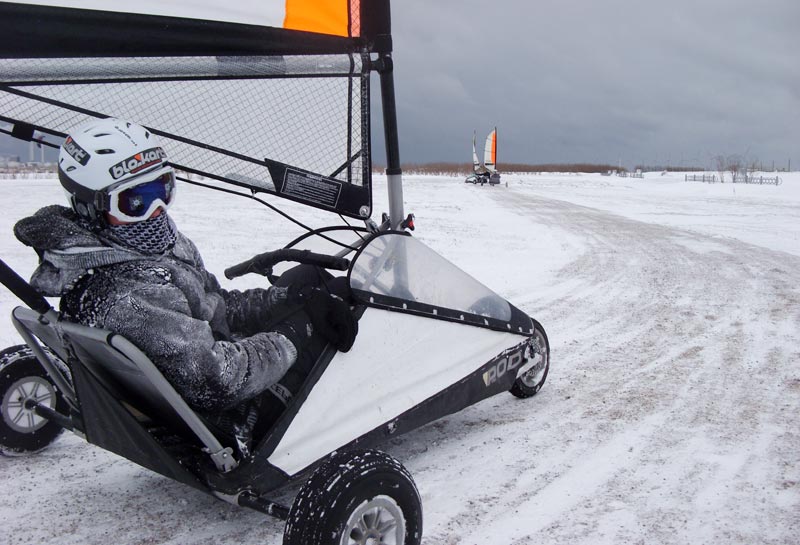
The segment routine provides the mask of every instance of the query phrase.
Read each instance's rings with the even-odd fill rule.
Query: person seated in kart
[[[358,327],[349,305],[346,283],[315,267],[301,265],[284,273],[276,286],[243,291],[223,290],[214,275],[206,270],[196,245],[178,230],[166,211],[175,201],[175,174],[154,134],[139,125],[114,118],[90,121],[70,131],[60,150],[58,174],[71,206],[51,205],[18,222],[13,230],[20,241],[34,248],[41,260],[30,283],[46,296],[60,296],[60,310],[66,319],[123,335],[147,355],[191,406],[237,437],[241,449],[246,451],[249,437],[262,435],[295,393],[328,342],[344,352],[351,349]]]

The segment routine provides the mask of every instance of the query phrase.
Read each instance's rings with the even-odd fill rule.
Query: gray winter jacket
[[[217,279],[205,269],[199,252],[190,240],[179,233],[174,247],[163,255],[144,255],[116,244],[105,237],[103,232],[94,233],[70,209],[60,206],[49,206],[18,222],[14,229],[17,239],[38,251],[41,261],[31,280],[32,285],[47,296],[61,296],[60,308],[65,317],[86,325],[104,328],[124,336],[150,357],[184,398],[197,409],[208,412],[225,410],[253,397],[278,381],[295,361],[297,354],[295,346],[279,332],[262,332],[278,305],[280,288],[228,291],[221,289]]]

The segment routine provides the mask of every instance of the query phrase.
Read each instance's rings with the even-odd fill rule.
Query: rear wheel
[[[33,453],[43,449],[53,442],[63,431],[62,427],[38,415],[30,409],[30,403],[34,402],[48,407],[64,414],[68,412],[68,405],[28,346],[18,345],[6,349],[0,352],[0,398],[3,402],[0,406],[0,454],[12,456]]]
[[[420,545],[422,525],[421,500],[411,475],[397,460],[382,452],[370,450],[335,453],[318,468],[300,491],[291,508],[284,536],[284,545]]]
[[[530,362],[532,358],[535,364],[524,373],[518,377],[509,391],[513,395],[519,398],[528,398],[537,394],[544,384],[549,371],[550,359],[550,352],[548,339],[544,331],[536,324],[533,335],[529,341],[529,345],[526,349],[526,356]]]

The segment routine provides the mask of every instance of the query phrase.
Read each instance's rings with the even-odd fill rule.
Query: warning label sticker
[[[310,174],[286,168],[284,182],[281,193],[285,195],[300,199],[309,202],[330,207],[335,208],[338,202],[340,195],[342,186],[342,182],[323,177],[319,175]]]

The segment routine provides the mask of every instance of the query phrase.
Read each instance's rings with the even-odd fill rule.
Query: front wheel
[[[530,339],[528,347],[526,347],[526,358],[534,360],[534,365],[529,369],[517,378],[509,391],[513,395],[519,398],[528,398],[537,394],[544,384],[549,371],[550,361],[550,353],[549,342],[545,333],[537,323],[535,326],[533,335]]]
[[[16,345],[0,352],[0,397],[2,401],[0,412],[0,453],[9,456],[16,456],[34,453],[50,445],[63,431],[62,427],[38,415],[29,408],[29,402],[35,402],[48,407],[64,414],[68,412],[67,402],[48,377],[46,372],[27,345]]]
[[[335,453],[318,468],[300,491],[292,505],[286,525],[283,545],[420,545],[422,530],[422,511],[420,497],[411,475],[397,460],[382,452],[370,450]]]

